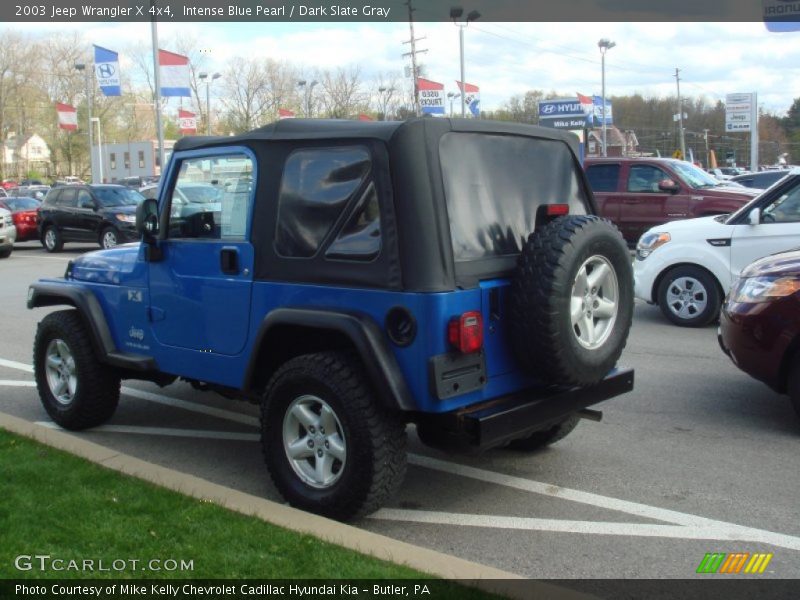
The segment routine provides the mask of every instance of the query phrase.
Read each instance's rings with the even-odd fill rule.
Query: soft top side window
[[[310,258],[315,257],[341,219],[347,219],[336,239],[324,254],[327,259],[370,261],[380,253],[380,220],[377,194],[372,178],[372,163],[368,149],[361,146],[339,147],[309,148],[294,151],[286,160],[279,193],[277,224],[274,247],[279,256],[291,258]]]

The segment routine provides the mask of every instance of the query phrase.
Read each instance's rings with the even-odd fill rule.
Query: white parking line
[[[667,522],[669,526],[658,525],[605,523],[541,519],[530,519],[485,515],[464,515],[411,510],[383,509],[370,518],[413,522],[510,528],[510,524],[517,523],[517,529],[622,535],[741,541],[760,543],[800,551],[800,537],[763,530],[619,499],[480,469],[421,455],[408,454],[408,463],[421,467],[533,493],[629,514],[635,516]],[[257,427],[260,421],[256,418],[232,411],[215,408],[123,386],[122,393],[138,398]],[[0,365],[32,373],[32,366],[0,358]],[[251,436],[258,440],[257,434],[237,434]]]
[[[24,371],[29,373],[33,373],[33,367],[27,364],[15,361],[0,358],[0,367],[5,367],[18,370]]]
[[[724,540],[738,540],[739,538],[721,530],[709,528],[693,528],[677,525],[642,524],[618,522],[586,521],[483,515],[400,509],[381,509],[367,517],[372,519],[420,523],[505,529],[586,534],[646,537],[658,537],[683,539]]]
[[[102,425],[89,430],[93,433],[119,433],[148,435],[189,438],[229,440],[237,441],[258,442],[260,438],[259,434],[252,434],[232,432],[167,428],[117,425]],[[38,421],[34,423],[50,429],[61,430],[63,429],[53,422]]]
[[[36,386],[35,382],[31,381],[11,380],[0,380],[0,387],[34,387]]]

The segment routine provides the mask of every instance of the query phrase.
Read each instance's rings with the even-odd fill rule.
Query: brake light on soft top
[[[481,313],[477,311],[468,311],[458,317],[452,318],[448,324],[448,340],[451,345],[462,353],[470,353],[475,352],[481,349],[483,344],[483,326]]]
[[[569,214],[569,204],[547,204],[546,207],[546,215],[549,217],[553,217],[564,216]]]

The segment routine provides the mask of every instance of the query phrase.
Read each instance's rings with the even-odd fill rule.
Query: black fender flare
[[[261,357],[261,348],[269,344],[269,335],[276,327],[293,326],[318,330],[325,330],[343,335],[351,342],[361,359],[365,370],[382,405],[387,408],[405,411],[414,411],[416,407],[396,359],[389,346],[385,335],[374,319],[365,314],[334,309],[314,308],[277,308],[266,315],[260,326],[253,345],[250,359],[245,373],[244,390],[252,390]]]
[[[120,353],[117,349],[101,305],[92,291],[81,287],[53,282],[40,282],[29,285],[27,304],[28,309],[40,307],[67,305],[75,307],[80,313],[86,324],[96,357],[102,362],[114,366],[137,371],[155,371],[157,367],[154,360],[150,357]]]

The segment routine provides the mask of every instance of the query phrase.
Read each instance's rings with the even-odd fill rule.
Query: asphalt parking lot
[[[383,509],[356,524],[361,528],[533,578],[692,578],[707,552],[758,552],[774,554],[763,575],[735,577],[800,578],[800,520],[798,514],[800,423],[787,400],[736,369],[717,347],[716,328],[683,329],[667,324],[657,308],[637,303],[632,333],[620,364],[636,368],[635,391],[601,405],[605,418],[599,423],[584,421],[570,436],[546,450],[528,454],[497,449],[478,456],[452,456],[425,448],[409,427],[409,474],[398,496]],[[77,435],[128,454],[253,494],[279,500],[263,465],[257,430],[257,408],[178,384],[163,388],[139,382],[123,382],[123,398],[115,417],[105,426]],[[0,302],[4,310],[0,338],[0,411],[52,427],[38,400],[30,367],[33,333],[45,310],[30,311],[25,308],[27,285],[37,277],[61,275],[69,259],[94,246],[68,245],[63,254],[47,254],[35,243],[19,244],[10,258],[0,262]]]

